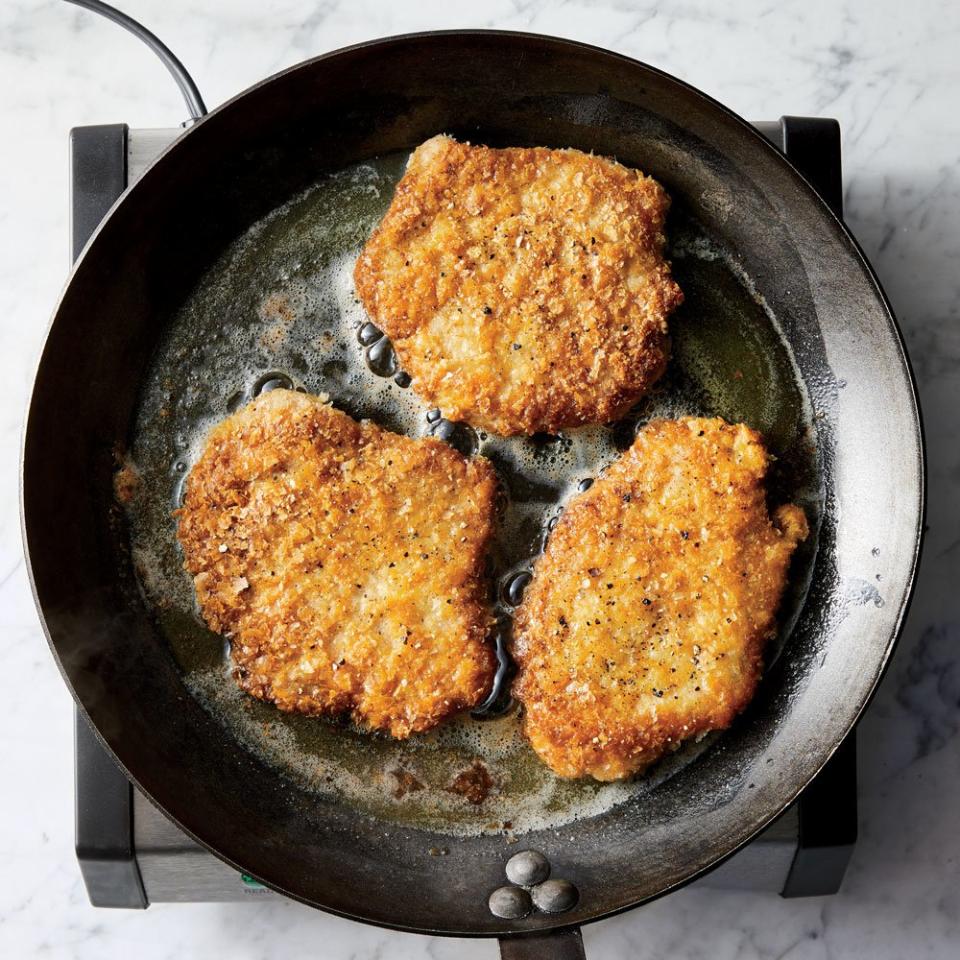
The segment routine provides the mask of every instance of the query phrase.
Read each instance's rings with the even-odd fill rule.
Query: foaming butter
[[[687,745],[644,776],[624,784],[561,780],[536,758],[523,737],[521,716],[516,708],[497,720],[475,721],[465,714],[428,733],[399,742],[332,721],[289,714],[242,694],[231,679],[227,645],[202,624],[176,542],[172,511],[180,502],[185,477],[202,450],[207,429],[271,383],[326,395],[337,408],[413,437],[434,432],[437,418],[398,377],[375,374],[358,332],[368,320],[353,291],[352,270],[360,248],[387,207],[407,157],[399,153],[329,175],[258,222],[229,247],[172,318],[151,362],[140,400],[130,455],[141,481],[128,507],[133,554],[144,594],[181,667],[189,691],[248,750],[306,790],[379,816],[454,834],[519,833],[593,816],[648,790],[694,758],[710,741]],[[531,567],[553,521],[581,482],[597,475],[631,440],[636,426],[654,417],[715,414],[745,421],[765,432],[778,455],[800,449],[809,432],[809,410],[790,352],[764,302],[721,249],[700,234],[692,220],[674,224],[675,269],[689,298],[673,320],[674,362],[660,386],[623,422],[610,426],[581,427],[557,437],[501,438],[477,432],[475,448],[494,462],[505,491],[505,505],[492,551],[499,614],[510,616],[501,586],[510,575]],[[805,484],[812,474],[799,471],[790,497],[813,504],[815,491]],[[460,789],[479,760],[486,772],[481,791]],[[749,357],[757,356],[746,383],[735,374]],[[723,301],[701,297],[701,290],[726,290]],[[729,345],[745,344],[740,355]]]

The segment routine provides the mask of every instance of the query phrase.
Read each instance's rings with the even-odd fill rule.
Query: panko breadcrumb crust
[[[784,505],[768,516],[764,484],[769,459],[759,434],[744,425],[729,425],[720,419],[687,419],[649,423],[626,453],[566,508],[538,563],[515,619],[515,654],[520,670],[513,690],[525,707],[525,731],[535,751],[559,776],[613,780],[634,775],[690,737],[727,727],[753,696],[761,675],[763,646],[772,637],[793,551],[808,534],[807,519],[799,506]]]
[[[580,424],[609,422],[624,414],[665,371],[669,350],[667,315],[683,301],[663,254],[669,196],[655,180],[609,159],[570,149],[524,148],[492,149],[436,136],[414,150],[389,209],[359,257],[354,274],[356,290],[368,314],[390,338],[416,393],[448,417],[503,435],[551,433]]]
[[[276,389],[259,397],[209,431],[203,453],[189,475],[177,533],[204,619],[211,628],[230,639],[236,679],[243,690],[284,710],[310,714],[351,713],[357,724],[401,738],[431,728],[452,713],[478,704],[489,691],[496,662],[487,638],[490,623],[484,567],[486,549],[493,530],[496,476],[484,458],[468,459],[440,440],[407,438],[351,418],[317,397]]]

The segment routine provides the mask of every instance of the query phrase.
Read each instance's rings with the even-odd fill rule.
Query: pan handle
[[[501,939],[499,943],[501,960],[586,960],[580,928],[574,928],[507,939]]]

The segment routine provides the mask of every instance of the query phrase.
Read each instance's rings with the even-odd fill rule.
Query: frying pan
[[[22,486],[24,529],[33,587],[50,646],[80,708],[131,780],[184,831],[222,859],[289,897],[353,919],[422,933],[512,938],[504,950],[577,955],[576,925],[646,902],[694,878],[747,842],[792,802],[828,759],[861,714],[890,656],[911,592],[921,539],[924,487],[919,411],[904,348],[888,304],[855,241],[800,175],[748,124],[700,92],[650,67],[579,43],[522,34],[469,31],[413,35],[362,44],[305,62],[251,88],[188,129],[117,203],[80,256],[54,315],[37,372],[25,435]],[[775,657],[749,710],[725,733],[646,792],[559,829],[530,829],[512,846],[502,832],[452,836],[440,827],[381,817],[305,788],[251,750],[194,697],[133,568],[126,520],[112,493],[118,458],[129,447],[145,382],[168,327],[231,242],[326,173],[407,150],[440,131],[491,144],[570,146],[616,157],[659,178],[690,217],[733,254],[734,265],[786,341],[808,419],[806,455],[817,479],[809,508],[818,529]],[[512,852],[536,848],[580,891],[578,904],[562,916],[538,912],[518,920],[499,919],[486,906]]]

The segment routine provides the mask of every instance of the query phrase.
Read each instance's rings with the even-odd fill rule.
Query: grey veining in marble
[[[161,34],[193,71],[209,105],[215,105],[262,77],[308,56],[377,35],[440,27],[504,27],[573,37],[636,56],[691,82],[750,118],[774,118],[784,113],[836,116],[844,129],[847,219],[873,262],[901,320],[919,381],[929,448],[929,531],[920,584],[899,651],[861,727],[862,834],[842,893],[832,898],[788,902],[772,896],[690,889],[584,931],[589,955],[600,958],[669,957],[679,960],[823,960],[837,958],[946,958],[960,955],[960,326],[960,5],[950,0],[656,2],[500,0],[474,5],[439,2],[348,0],[126,0],[125,7]],[[0,956],[156,960],[195,957],[492,958],[497,954],[493,943],[433,940],[372,929],[285,903],[153,907],[144,914],[96,911],[88,906],[72,850],[71,705],[37,625],[20,551],[16,469],[22,413],[42,333],[68,268],[66,133],[72,125],[124,121],[140,127],[175,125],[184,114],[176,89],[160,66],[123,32],[55,0],[5,0],[0,9],[0,110],[2,114],[0,233],[0,446],[0,687],[5,721],[0,728],[0,871]]]

